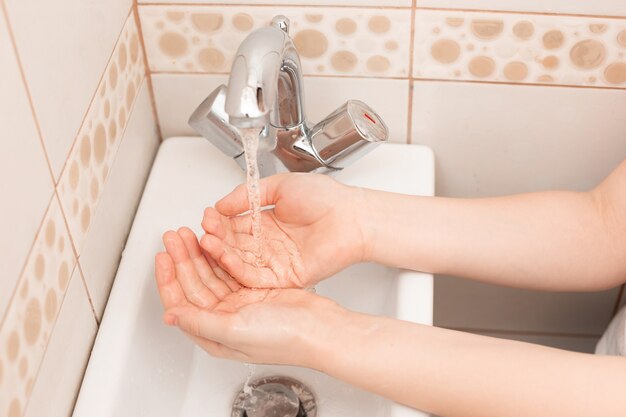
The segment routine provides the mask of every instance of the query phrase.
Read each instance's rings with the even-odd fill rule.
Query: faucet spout
[[[243,129],[252,129],[258,133],[259,141],[257,156],[260,176],[266,176],[285,171],[331,173],[341,169],[388,138],[388,130],[382,119],[370,108],[358,100],[350,100],[317,124],[309,126],[305,117],[302,66],[294,44],[289,35],[289,20],[283,16],[275,16],[270,26],[253,31],[241,44],[233,60],[228,86],[220,86],[203,101],[190,117],[189,123],[197,131],[231,157],[245,170],[246,166],[243,145]]]
[[[263,127],[269,124],[278,128],[288,128],[304,123],[304,112],[302,107],[303,93],[300,61],[294,45],[288,34],[289,20],[283,16],[276,16],[269,27],[260,29],[243,41],[238,50],[233,62],[226,98],[225,109],[232,125],[240,128],[251,127]]]

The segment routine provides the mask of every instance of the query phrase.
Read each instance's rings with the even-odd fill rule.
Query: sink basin
[[[201,233],[200,223],[203,210],[244,181],[244,174],[233,160],[225,156],[205,139],[180,136],[164,141],[156,159],[128,239],[74,411],[74,417],[228,417],[235,397],[247,377],[248,369],[244,364],[212,358],[177,331],[162,324],[162,311],[153,276],[154,253],[162,249],[160,238],[163,231],[186,225]],[[317,285],[318,293],[333,299],[349,309],[432,325],[432,275],[360,263]],[[432,153],[428,148],[414,145],[383,144],[335,176],[344,183],[408,194],[433,195],[434,165]],[[258,366],[254,376],[283,375],[297,379],[309,387],[317,398],[318,417],[413,417],[426,415],[339,381],[319,372],[304,368],[280,366]]]

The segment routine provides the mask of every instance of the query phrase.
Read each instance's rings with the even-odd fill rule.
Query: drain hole
[[[251,381],[246,392],[242,389],[237,395],[233,404],[231,417],[315,417],[317,411],[314,397],[310,389],[300,382],[292,378],[281,376],[270,376]]]

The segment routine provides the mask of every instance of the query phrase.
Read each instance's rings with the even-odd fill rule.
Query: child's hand
[[[168,232],[163,236],[167,252],[156,255],[155,272],[161,300],[165,309],[164,320],[167,324],[176,325],[188,334],[196,343],[213,356],[255,363],[277,363],[315,367],[316,349],[325,341],[334,339],[328,333],[340,328],[347,315],[346,311],[330,300],[302,290],[291,289],[273,290],[265,289],[257,290],[242,288],[225,274],[221,278],[211,270],[211,259],[202,255],[195,236],[191,230],[185,228],[175,232]]]
[[[264,239],[261,251],[262,262],[257,265],[251,228],[251,216],[242,214],[249,210],[248,200],[245,185],[241,185],[217,203],[215,208],[206,209],[202,225],[207,233],[201,240],[201,245],[219,265],[242,285],[254,288],[303,288],[308,287],[354,263],[362,261],[365,246],[360,212],[366,211],[363,190],[343,185],[326,176],[309,174],[281,174],[260,180],[261,206],[275,205],[273,209],[263,211],[261,216]]]

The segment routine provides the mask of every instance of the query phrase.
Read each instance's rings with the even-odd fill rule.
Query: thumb
[[[165,321],[174,325],[194,336],[224,344],[227,342],[229,331],[228,318],[227,314],[214,312],[191,307],[178,307],[169,309],[165,313]]]
[[[250,210],[246,184],[240,184],[230,193],[218,201],[214,206],[220,214],[227,216],[235,216]],[[271,176],[260,180],[259,183],[261,206],[273,205],[279,197],[277,191],[279,185],[290,173],[284,173]]]

